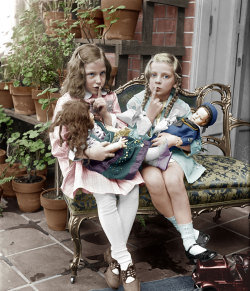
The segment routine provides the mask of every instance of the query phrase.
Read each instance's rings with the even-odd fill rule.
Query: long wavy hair
[[[144,99],[142,103],[142,108],[144,108],[148,101],[150,96],[152,95],[152,93],[149,87],[149,82],[151,75],[151,66],[152,62],[164,62],[171,66],[173,69],[174,74],[175,78],[175,82],[176,87],[175,90],[174,95],[167,107],[165,112],[164,117],[167,117],[177,99],[178,99],[178,95],[181,87],[181,66],[177,58],[173,55],[169,53],[161,53],[154,55],[150,60],[147,65],[144,72],[146,81],[145,84],[145,90]]]
[[[71,150],[76,149],[76,155],[83,154],[88,157],[85,151],[87,148],[87,138],[89,134],[89,130],[91,130],[94,126],[93,120],[90,117],[90,108],[88,103],[83,100],[76,99],[67,102],[63,105],[62,110],[58,112],[56,116],[49,129],[49,132],[54,132],[55,127],[59,126],[60,145],[62,145],[65,141]],[[63,127],[66,129],[66,133],[63,136],[62,134]]]
[[[96,61],[100,59],[103,59],[106,69],[106,80],[104,88],[108,87],[108,82],[110,78],[111,70],[111,65],[104,52],[101,48],[94,44],[84,44],[76,48],[67,66],[67,73],[66,77],[64,81],[60,92],[62,95],[68,92],[71,97],[78,98],[84,98],[85,94],[85,84],[86,80],[85,65]]]

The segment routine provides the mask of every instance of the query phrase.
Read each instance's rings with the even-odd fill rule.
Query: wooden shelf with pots
[[[103,48],[106,53],[115,53],[115,66],[118,67],[115,86],[117,88],[128,81],[126,72],[128,72],[128,61],[129,55],[140,55],[141,63],[140,71],[143,72],[147,63],[151,57],[153,55],[160,52],[167,52],[172,53],[179,58],[185,55],[184,40],[184,18],[185,10],[188,6],[188,0],[143,0],[143,8],[142,37],[142,41],[132,40],[107,40],[93,39],[93,42]],[[155,4],[162,4],[177,7],[178,10],[176,22],[176,46],[160,46],[152,45],[153,28],[154,8]],[[89,42],[85,39],[76,39],[76,42],[83,44]]]

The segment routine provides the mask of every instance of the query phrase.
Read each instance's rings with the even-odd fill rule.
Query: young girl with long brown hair
[[[76,158],[88,158],[101,161],[109,157],[113,157],[114,153],[108,149],[108,142],[104,142],[85,150],[85,155],[70,150],[69,145],[77,144],[86,140],[86,130],[82,137],[82,133],[78,131],[76,135],[81,137],[81,141],[73,135],[69,142],[62,142],[60,136],[67,141],[67,127],[61,127],[55,126],[50,134],[50,138],[52,147],[52,153],[58,160],[63,176],[63,193],[72,199],[79,188],[85,193],[93,193],[96,200],[99,219],[103,229],[111,245],[111,254],[109,251],[105,252],[105,258],[109,265],[105,273],[105,278],[108,285],[112,288],[117,289],[120,284],[120,277],[125,291],[135,291],[140,290],[140,285],[131,256],[127,248],[127,242],[136,214],[138,207],[139,184],[144,181],[138,171],[132,180],[111,180],[96,172],[89,170],[82,165],[82,161]],[[105,124],[115,127],[119,127],[123,124],[117,120],[116,115],[120,110],[116,94],[105,89],[110,76],[111,66],[102,49],[93,44],[86,44],[78,47],[73,54],[68,64],[66,77],[61,92],[63,96],[58,100],[54,114],[54,121],[57,113],[61,111],[64,104],[72,100],[84,100],[91,105],[101,121]],[[71,156],[72,164],[69,160],[69,153]],[[101,95],[99,92],[101,87]]]

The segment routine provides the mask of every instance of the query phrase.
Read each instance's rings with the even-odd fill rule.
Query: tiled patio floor
[[[75,284],[70,284],[70,277],[69,264],[73,257],[73,244],[68,231],[52,231],[47,226],[43,210],[33,213],[21,213],[17,205],[16,199],[8,198],[8,207],[4,210],[3,215],[0,219],[0,291],[17,290],[28,291],[32,290],[47,291],[76,290],[87,291],[107,287],[103,274],[105,267],[102,254],[108,246],[108,242],[102,230],[97,218],[82,223],[81,230],[81,236],[83,248],[82,255],[85,262],[85,267],[80,267]],[[146,218],[146,229],[137,221],[135,222],[128,245],[137,268],[137,272],[141,281],[150,281],[180,275],[191,275],[193,267],[186,259],[180,237],[171,225],[163,218],[159,216]],[[250,207],[245,208],[233,208],[222,211],[222,216],[216,224],[212,219],[213,214],[209,213],[203,214],[194,220],[195,227],[211,235],[211,239],[207,248],[215,250],[221,255],[229,256],[233,253],[246,252],[250,250],[249,231],[250,220],[248,218]]]

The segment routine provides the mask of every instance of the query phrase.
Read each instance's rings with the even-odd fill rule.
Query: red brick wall
[[[176,26],[177,10],[174,6],[159,5],[155,5],[152,42],[153,45],[157,45],[174,46],[176,41]],[[189,84],[191,64],[192,52],[192,44],[194,24],[195,6],[195,0],[193,1],[189,0],[189,5],[185,10],[184,33],[184,37],[185,55],[182,62],[183,84],[182,88],[189,89]],[[128,75],[128,80],[140,76],[140,60],[139,56],[135,55],[131,55],[129,58]],[[136,29],[135,34],[135,39],[140,41],[142,33],[142,13],[140,13],[138,20]]]

